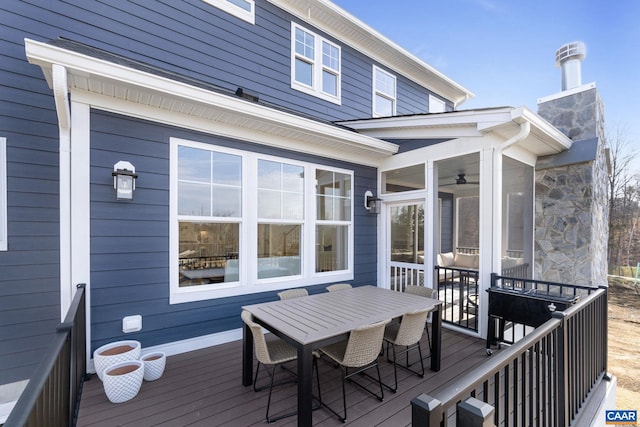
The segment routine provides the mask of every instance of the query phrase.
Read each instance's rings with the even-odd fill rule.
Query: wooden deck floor
[[[241,341],[226,344],[184,354],[168,357],[164,376],[155,382],[144,382],[139,394],[132,400],[119,404],[111,404],[106,397],[100,380],[94,375],[84,384],[77,426],[234,426],[243,427],[264,425],[268,390],[256,393],[250,388],[241,385]],[[423,379],[399,369],[399,391],[394,394],[385,390],[385,400],[380,402],[352,385],[347,384],[348,425],[391,427],[406,426],[411,424],[411,400],[422,393],[428,393],[454,378],[474,368],[487,359],[484,341],[445,329],[443,337],[442,370],[436,373],[429,370],[429,359],[425,360],[426,373]],[[320,376],[323,400],[341,410],[340,370],[320,361]],[[275,388],[272,400],[272,414],[295,410],[297,389],[295,384]],[[314,426],[341,426],[345,425],[324,408],[313,412]],[[393,366],[379,358],[383,382],[393,384]],[[297,420],[295,416],[275,422],[277,426],[297,426]],[[423,338],[423,352],[428,353],[426,334]],[[278,375],[287,375],[286,371],[280,369]]]

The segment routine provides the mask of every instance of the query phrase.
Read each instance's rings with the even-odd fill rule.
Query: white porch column
[[[495,149],[490,147],[480,150],[480,183],[479,194],[480,238],[479,247],[480,251],[479,264],[479,318],[478,330],[481,337],[486,338],[487,332],[488,299],[486,291],[490,286],[490,275],[494,270],[496,262],[495,248],[500,239],[500,232],[501,210],[499,197],[500,191],[495,191],[499,185],[496,173],[501,170],[501,161],[496,162]]]

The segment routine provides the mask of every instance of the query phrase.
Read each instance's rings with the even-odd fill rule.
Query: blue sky
[[[578,40],[586,43],[587,55],[582,65],[582,84],[595,82],[605,105],[606,126],[613,131],[617,127],[625,129],[627,137],[634,148],[640,148],[640,0],[429,0],[333,0],[336,4],[474,93],[475,98],[462,104],[461,109],[504,106],[526,106],[535,112],[539,98],[554,94],[561,90],[561,73],[554,63],[554,52],[564,44]]]

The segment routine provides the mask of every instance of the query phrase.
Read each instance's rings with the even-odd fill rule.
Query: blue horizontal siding
[[[275,292],[173,305],[169,305],[169,137],[175,137],[291,158],[355,170],[354,189],[357,194],[363,194],[366,189],[376,189],[376,170],[335,160],[322,159],[302,153],[279,150],[269,147],[180,129],[109,113],[91,110],[91,272],[92,348],[117,339],[139,339],[145,347],[233,329],[240,326],[239,319],[240,307],[246,304],[276,299]],[[355,273],[361,283],[376,283],[376,217],[356,208]],[[111,173],[113,163],[124,158],[134,164],[139,177],[133,202],[117,202],[114,197]],[[140,314],[144,317],[142,332],[124,335],[121,329],[123,316]],[[358,199],[353,202],[359,207],[363,201]]]

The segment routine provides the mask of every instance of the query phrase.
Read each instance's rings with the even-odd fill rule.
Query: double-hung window
[[[389,73],[374,65],[373,68],[373,117],[386,117],[396,115],[396,77]]]
[[[293,88],[335,103],[340,104],[341,100],[341,50],[339,46],[308,30],[292,22],[292,56],[291,61],[292,73],[291,84]]]
[[[327,170],[317,169],[316,174],[316,204],[317,212],[316,235],[316,273],[344,270],[348,268],[349,251],[352,204],[351,196],[352,186],[351,175]]]
[[[239,295],[353,279],[353,173],[348,170],[331,168],[316,164],[179,139],[171,138],[171,235],[170,302],[176,303]]]
[[[203,0],[206,2],[224,11],[248,22],[254,25],[255,21],[255,7],[254,0]]]

